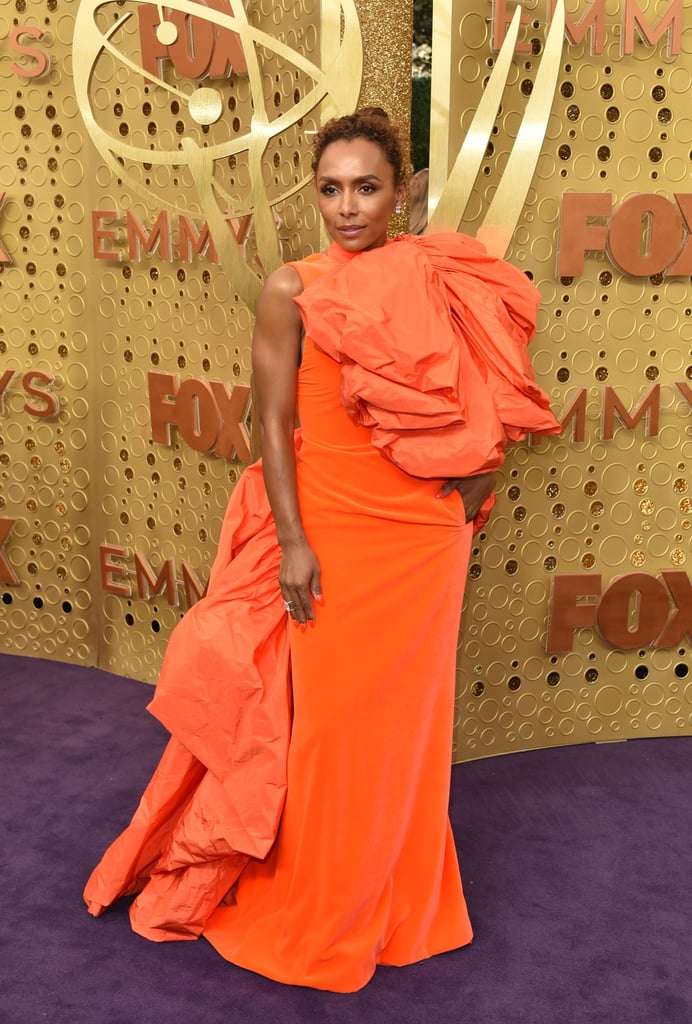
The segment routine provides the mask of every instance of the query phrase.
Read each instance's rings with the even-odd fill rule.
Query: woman
[[[402,151],[396,131],[382,110],[368,109],[329,122],[318,134],[313,155],[318,204],[332,243],[327,252],[277,270],[261,291],[252,346],[266,495],[269,497],[270,541],[265,519],[250,542],[221,540],[206,609],[198,605],[196,637],[169,649],[153,710],[202,768],[188,763],[174,822],[166,821],[176,851],[159,838],[165,814],[150,816],[140,830],[139,849],[115,884],[102,865],[84,894],[92,912],[98,914],[116,895],[144,887],[132,925],[148,937],[173,937],[202,886],[186,884],[174,911],[167,894],[177,871],[191,866],[177,851],[206,845],[207,835],[224,826],[219,811],[231,787],[223,777],[224,794],[200,796],[205,813],[195,813],[195,827],[205,842],[181,842],[175,831],[188,834],[186,800],[219,781],[216,735],[220,717],[206,712],[205,723],[191,728],[168,704],[200,705],[187,650],[209,648],[215,606],[225,615],[234,602],[222,592],[223,567],[253,550],[263,553],[253,564],[265,581],[268,567],[293,628],[290,630],[293,724],[288,751],[286,800],[275,842],[252,853],[245,841],[234,844],[227,831],[203,865],[206,899],[218,904],[213,912],[196,913],[199,929],[226,959],[285,983],[353,992],[367,983],[378,964],[404,965],[472,941],[447,813],[457,633],[474,519],[487,510],[506,439],[557,428],[523,355],[536,305],[535,290],[520,273],[458,235],[427,241],[386,237],[391,215],[405,200]],[[251,468],[231,506],[262,502]],[[164,805],[167,781],[177,770],[160,770],[156,799],[145,794],[143,803]],[[160,935],[151,924],[150,905],[167,903]],[[256,802],[278,787],[265,785]]]

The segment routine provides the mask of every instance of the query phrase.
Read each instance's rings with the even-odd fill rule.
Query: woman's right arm
[[[283,267],[270,275],[259,297],[253,339],[252,358],[264,479],[276,526],[278,541],[282,550],[279,581],[284,600],[293,604],[291,615],[301,626],[314,619],[313,599],[321,598],[319,562],[304,533],[297,496],[295,451],[293,439],[296,419],[296,393],[302,334],[302,322],[298,308],[293,300],[303,289],[297,271],[290,267]]]

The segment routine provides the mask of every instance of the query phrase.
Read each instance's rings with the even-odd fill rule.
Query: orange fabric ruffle
[[[407,473],[425,478],[472,476],[497,469],[503,460],[506,442],[523,439],[528,433],[553,434],[562,429],[550,411],[548,396],[538,387],[525,349],[534,332],[539,295],[533,284],[516,267],[489,255],[479,241],[453,233],[421,237],[404,234],[383,247],[352,256],[333,244],[327,253],[339,264],[296,298],[308,335],[318,347],[341,364],[341,400],[351,418],[372,429],[372,444]]]
[[[206,597],[188,611],[171,635],[157,689],[148,709],[168,728],[172,737],[129,825],[107,850],[87,883],[83,897],[95,917],[119,897],[141,891],[129,910],[134,931],[154,940],[196,938],[251,856],[263,858],[274,840],[285,797],[287,752],[291,717],[289,646],[287,618],[278,584],[280,552],[259,462],[244,471],[228,507]]]

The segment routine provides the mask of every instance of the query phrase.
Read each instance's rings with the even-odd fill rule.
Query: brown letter
[[[142,244],[146,253],[152,253],[158,246],[160,258],[169,262],[171,258],[170,227],[168,211],[162,209],[149,234],[134,210],[127,210],[128,253],[131,260],[136,260],[140,258]]]
[[[113,228],[104,228],[101,221],[108,220],[113,220],[117,218],[117,211],[113,210],[93,210],[92,218],[93,256],[97,259],[120,260],[122,257],[122,251],[103,248],[101,240],[109,238],[115,240],[117,237],[117,230]]]
[[[245,421],[250,404],[251,390],[247,385],[236,385],[231,388],[227,383],[220,381],[211,381],[210,384],[221,415],[221,426],[215,448],[216,454],[223,458],[232,458],[234,454],[238,460],[245,462],[250,461],[250,440],[245,425]]]
[[[688,234],[682,249],[674,263],[668,268],[668,274],[672,276],[687,276],[692,275],[692,194],[675,193],[675,198],[687,228]]]
[[[595,55],[602,54],[604,49],[605,35],[605,23],[606,17],[605,0],[595,0],[575,26],[568,12],[565,16],[565,34],[568,41],[573,45],[577,45],[583,41],[587,33],[591,28],[590,54]],[[551,0],[550,8],[551,20],[558,0]]]
[[[12,262],[11,258],[0,239],[0,264],[4,263],[8,264]],[[4,201],[5,195],[5,191],[0,191],[0,208],[1,210]]]
[[[162,72],[161,62],[168,57],[168,48],[159,42],[156,31],[162,19],[161,14],[164,9],[154,4],[139,3],[137,7],[139,22],[139,32],[141,51],[141,67],[157,78],[161,78]],[[150,84],[152,80],[148,77],[143,80],[145,85]]]
[[[514,11],[514,7],[510,15],[507,11],[507,4],[506,0],[494,0],[492,7],[492,49],[496,51],[500,50],[504,41],[509,23],[511,22]],[[531,53],[531,43],[517,43],[516,52]],[[521,25],[530,24],[531,19],[529,15],[521,13]]]
[[[201,581],[193,569],[187,562],[183,561],[181,564],[186,601],[186,605],[188,609],[204,596],[207,588]]]
[[[24,45],[19,41],[21,36],[27,36],[36,40],[42,40],[44,34],[40,28],[28,26],[16,26],[11,30],[9,39],[10,45],[17,53],[27,56],[36,61],[36,65],[28,67],[12,63],[9,68],[13,73],[28,79],[34,79],[42,77],[48,70],[50,65],[50,58],[41,50]]]
[[[218,262],[217,253],[206,222],[205,222],[199,232],[190,218],[184,215],[179,216],[179,251],[180,259],[190,263],[194,255],[205,253],[208,249],[208,259],[212,262]]]
[[[553,580],[546,647],[547,653],[557,653],[573,651],[574,629],[594,626],[596,618],[596,605],[594,601],[585,603],[584,598],[597,598],[601,590],[601,574],[558,574]]]
[[[685,381],[677,381],[675,386],[679,389],[690,405],[692,405],[692,387]],[[0,396],[2,392],[2,390],[0,386]],[[1,386],[1,380],[0,383]]]
[[[650,386],[633,412],[629,413],[610,385],[606,386],[603,414],[602,439],[613,439],[614,433],[614,417],[616,412],[624,425],[629,429],[633,429],[642,417],[646,414],[646,428],[645,435],[649,437],[658,435],[659,427],[660,397],[660,384],[656,383]]]
[[[621,204],[613,215],[608,236],[608,249],[612,259],[621,270],[635,276],[649,276],[664,271],[680,251],[683,237],[683,225],[677,207],[663,196],[652,194],[640,194],[629,197]]]
[[[692,642],[692,587],[689,577],[685,572],[668,570],[661,573],[670,591],[676,606],[673,614],[667,623],[663,631],[655,642],[654,647],[672,647],[682,643],[686,635]]]
[[[161,593],[165,586],[166,599],[169,605],[178,606],[177,587],[175,569],[175,562],[173,558],[166,559],[158,576],[155,576],[153,571],[145,556],[139,552],[135,552],[135,565],[137,584],[137,593],[140,598],[147,600],[151,597]]]
[[[215,26],[215,44],[211,62],[207,73],[209,78],[228,77],[231,73],[238,74],[247,74],[248,70],[246,59],[239,34],[223,27]],[[229,0],[203,0],[207,6],[222,13],[233,15],[233,11]]]
[[[601,251],[606,249],[607,225],[588,223],[591,218],[609,218],[612,210],[612,193],[588,193],[566,192],[562,198],[559,240],[559,255],[558,276],[580,276],[584,269],[584,256],[587,251]]]
[[[678,55],[681,51],[683,11],[683,0],[671,0],[669,7],[661,16],[655,27],[651,28],[646,22],[642,11],[634,0],[625,0],[625,21],[622,38],[623,38],[622,51],[623,55],[631,55],[634,51],[634,33],[635,25],[642,40],[653,46],[657,43],[665,31],[669,32],[668,39],[667,52],[668,56]]]
[[[156,443],[171,446],[171,426],[176,424],[175,397],[178,391],[178,375],[151,371],[148,373],[150,413],[152,440]]]
[[[128,583],[118,583],[113,580],[114,576],[127,577],[128,573],[127,567],[117,562],[112,561],[111,555],[120,558],[129,558],[129,548],[117,545],[101,545],[99,549],[100,557],[101,584],[103,589],[119,596],[131,597],[131,589]]]
[[[178,73],[185,78],[199,79],[204,77],[212,57],[214,42],[214,29],[211,23],[204,19],[191,16],[180,11],[172,10],[168,18],[176,25],[178,32],[176,41],[168,46],[168,53]]]
[[[37,380],[49,385],[54,384],[54,377],[44,372],[35,370],[25,374],[23,378],[23,387],[27,393],[42,400],[46,403],[45,407],[36,407],[28,402],[24,403],[24,410],[31,415],[42,418],[48,418],[57,414],[59,409],[59,401],[57,395],[35,386],[32,381]]]
[[[224,211],[237,243],[242,248],[248,236],[252,223],[254,214],[245,215],[239,219],[232,217],[229,211]]]
[[[586,388],[580,388],[565,407],[558,418],[560,424],[564,432],[570,421],[574,420],[574,429],[572,439],[574,443],[584,441],[585,435],[586,412],[587,406],[587,392]]]
[[[187,444],[196,451],[203,452],[209,451],[213,448],[219,431],[220,413],[209,384],[200,380],[188,379],[181,385],[176,398],[176,410],[179,430]]]
[[[651,643],[660,632],[666,622],[669,612],[669,600],[664,585],[653,577],[643,573],[629,573],[613,579],[604,592],[598,607],[597,620],[599,630],[605,639],[614,646],[624,650],[633,649]]]
[[[0,413],[4,413],[5,409],[4,404],[4,393],[16,371],[12,370],[5,370],[0,379]]]
[[[0,583],[10,585],[18,585],[20,581],[1,550],[0,551]],[[4,518],[0,517],[0,549],[2,548],[14,526],[16,519],[12,518]]]

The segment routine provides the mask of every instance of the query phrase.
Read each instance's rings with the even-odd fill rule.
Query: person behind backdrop
[[[524,275],[460,234],[388,237],[390,218],[407,197],[400,133],[380,107],[329,120],[315,137],[313,166],[320,213],[332,242],[326,251],[284,266],[268,277],[257,306],[253,359],[262,461],[245,472],[232,497],[207,595],[174,630],[151,711],[167,725],[173,737],[132,821],[92,874],[84,896],[95,916],[125,892],[140,892],[130,911],[134,929],[152,939],[206,937],[225,959],[279,981],[348,993],[364,986],[379,964],[402,966],[469,943],[472,936],[448,814],[457,636],[472,535],[488,517],[494,480],[508,440],[560,430],[532,376],[525,350],[533,331],[538,293]]]

